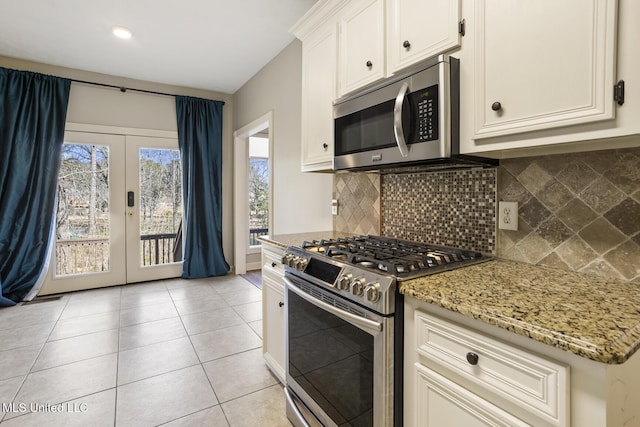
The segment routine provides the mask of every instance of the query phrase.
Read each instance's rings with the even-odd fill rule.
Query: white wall
[[[66,122],[73,123],[140,129],[161,130],[177,133],[175,99],[171,96],[156,95],[130,91],[123,93],[116,89],[77,83],[72,83]],[[0,66],[8,68],[38,72],[68,78],[173,94],[191,96],[224,101],[223,119],[223,251],[228,262],[233,265],[233,201],[232,196],[233,180],[232,117],[233,108],[231,95],[189,88],[165,85],[142,81],[31,62],[0,56]]]
[[[332,230],[331,202],[333,177],[331,174],[301,173],[301,147],[300,143],[301,129],[301,90],[302,46],[299,40],[295,40],[233,95],[233,130],[239,129],[273,110],[272,142],[273,146],[273,225],[272,234],[280,234]]]

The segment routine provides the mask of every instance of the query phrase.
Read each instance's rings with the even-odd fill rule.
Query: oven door
[[[364,309],[296,276],[287,273],[285,279],[287,316],[286,321],[286,355],[287,415],[295,426],[321,425],[328,426],[371,426],[380,427],[393,426],[393,355],[393,317],[383,317]]]

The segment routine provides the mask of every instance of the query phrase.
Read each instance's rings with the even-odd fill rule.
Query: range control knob
[[[364,282],[362,279],[358,279],[353,282],[351,289],[352,293],[356,296],[362,296],[364,292]]]
[[[307,260],[303,258],[299,258],[296,262],[295,264],[295,268],[299,271],[303,271],[305,268],[308,262]]]
[[[293,255],[291,254],[287,254],[282,257],[282,264],[285,265],[289,265],[289,260],[293,258]]]
[[[298,263],[300,258],[297,256],[292,256],[288,261],[288,266],[294,268],[295,268],[296,264]]]
[[[374,282],[366,284],[364,290],[365,296],[368,301],[375,302],[380,299],[380,287],[379,283],[375,282]]]
[[[341,276],[338,280],[336,284],[336,288],[339,290],[349,290],[349,289],[351,282],[352,274],[346,274]]]

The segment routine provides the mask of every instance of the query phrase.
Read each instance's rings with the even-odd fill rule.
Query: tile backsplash
[[[498,230],[498,257],[628,280],[640,280],[640,148],[502,160],[499,170],[498,200],[519,202],[519,231]]]
[[[496,169],[476,169],[390,175],[382,175],[382,235],[398,238],[426,242],[438,245],[450,246],[490,253],[495,252],[495,217]]]
[[[334,231],[358,234],[374,234],[451,246],[491,253],[495,253],[495,209],[496,169],[403,174],[397,175],[357,174],[336,174],[334,178],[334,196],[339,202],[339,215],[334,218]]]
[[[338,215],[334,216],[333,227],[334,231],[364,235],[380,235],[380,176],[376,174],[354,173],[339,173],[334,176],[334,199],[338,199]]]
[[[334,230],[358,234],[376,234],[482,251],[503,258],[632,281],[640,283],[640,148],[633,148],[502,160],[499,168],[379,176],[374,174],[336,174],[334,180],[334,194],[340,204],[340,215],[334,218]],[[496,200],[519,202],[519,231],[496,230]]]

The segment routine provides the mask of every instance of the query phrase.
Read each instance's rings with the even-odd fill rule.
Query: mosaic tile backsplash
[[[382,234],[387,236],[479,251],[491,254],[495,252],[495,221],[496,169],[476,169],[393,175],[383,175],[382,180]]]
[[[499,184],[498,195],[500,200],[519,202],[519,231],[498,230],[498,256],[504,258],[640,282],[640,148],[503,160],[499,169]]]
[[[491,253],[495,253],[495,213],[496,171],[492,170],[454,171],[399,175],[387,175],[346,173],[334,175],[334,196],[339,202],[339,215],[334,218],[334,231],[358,234],[374,234],[451,246]]]

